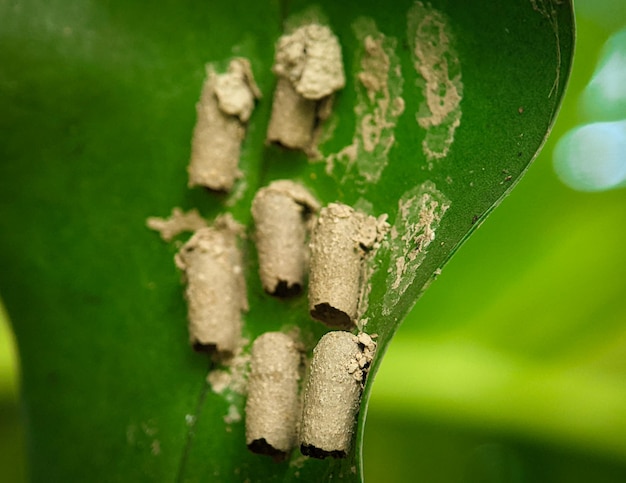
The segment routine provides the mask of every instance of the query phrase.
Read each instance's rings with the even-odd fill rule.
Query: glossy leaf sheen
[[[324,163],[310,163],[303,155],[264,144],[275,79],[270,68],[284,19],[307,8],[305,2],[234,2],[166,1],[146,9],[140,2],[94,0],[76,3],[34,0],[0,3],[0,66],[0,233],[0,290],[15,327],[22,361],[24,402],[29,432],[30,471],[34,481],[232,481],[324,480],[332,475],[358,481],[361,472],[359,457],[367,397],[374,377],[368,379],[355,449],[347,460],[294,460],[279,464],[245,450],[243,421],[226,425],[224,418],[232,402],[243,413],[243,397],[227,400],[211,391],[205,382],[209,361],[189,349],[180,276],[172,262],[176,244],[165,244],[144,226],[148,215],[166,216],[174,206],[197,208],[209,219],[226,210],[249,226],[249,205],[256,189],[277,178],[293,178],[305,183],[326,203],[337,200],[350,204],[366,200],[375,216],[386,212],[393,226],[402,194],[429,180],[451,202],[411,284],[394,306],[383,301],[396,260],[387,245],[379,253],[369,301],[367,332],[380,334],[374,373],[397,326],[436,271],[524,173],[551,127],[568,76],[573,48],[572,5],[546,1],[458,2],[438,1],[431,5],[445,18],[459,60],[463,83],[462,116],[448,155],[429,167],[421,148],[425,133],[414,118],[423,97],[411,54],[407,15],[414,2],[319,2],[316,6],[342,43],[348,86],[336,97],[333,133],[321,151],[334,152],[351,142],[355,126],[357,55],[360,47],[352,26],[357,18],[370,17],[385,36],[394,38],[403,78],[404,113],[399,117],[388,164],[377,183],[366,183],[355,171],[327,176]],[[248,57],[264,96],[252,116],[240,166],[245,173],[243,195],[239,200],[187,188],[186,167],[205,62],[225,63],[233,54]],[[310,345],[327,329],[308,319],[305,296],[283,302],[264,295],[258,279],[256,255],[250,241],[246,249],[249,308],[244,335],[250,340],[265,331],[299,324]]]

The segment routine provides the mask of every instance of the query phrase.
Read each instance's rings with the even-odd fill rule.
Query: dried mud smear
[[[444,194],[438,191],[434,183],[428,181],[406,192],[400,199],[398,205],[398,213],[394,224],[391,230],[391,264],[387,279],[387,291],[384,298],[383,315],[389,315],[402,296],[415,279],[419,269],[427,253],[429,245],[435,240],[437,230],[443,217],[451,204]]]
[[[206,220],[202,218],[196,208],[186,212],[175,206],[169,218],[149,217],[146,221],[147,227],[158,232],[163,240],[168,242],[181,233],[188,231],[193,232],[207,226]]]
[[[237,243],[241,228],[230,216],[226,215],[216,221],[214,226],[199,229],[192,237],[176,254],[175,261],[179,269],[183,270],[186,283],[185,295],[188,305],[189,333],[191,345],[197,350],[217,352],[220,356],[233,354],[240,344],[242,323],[241,312],[248,309],[241,253]]]
[[[421,79],[417,84],[422,90],[424,98],[416,115],[419,126],[426,130],[426,136],[422,143],[423,152],[430,163],[428,168],[433,169],[433,161],[447,156],[461,119],[461,102],[463,95],[463,87],[460,62],[453,44],[453,35],[445,17],[442,13],[417,0],[408,14],[408,37],[412,51],[414,66]]]
[[[361,395],[368,369],[375,353],[376,345],[368,335],[363,333],[356,336],[348,332],[332,331],[322,337],[314,350],[309,375],[306,386],[302,416],[300,441],[302,454],[318,458],[332,457],[337,458],[346,457],[350,450],[357,416],[360,406]]]
[[[304,283],[304,275],[308,266],[308,249],[307,242],[310,222],[319,208],[319,203],[303,186],[287,180],[279,180],[258,191],[252,203],[252,212],[256,228],[255,240],[259,258],[259,273],[264,288],[268,293],[279,296],[290,296],[299,293]]]
[[[299,384],[301,377],[302,355],[296,342],[288,335],[278,332],[267,332],[258,337],[253,344],[251,354],[251,367],[248,388],[248,397],[246,405],[246,443],[251,451],[272,456],[278,460],[284,460],[296,443],[300,412],[300,403]]]
[[[247,339],[242,339],[232,355],[230,354],[219,359],[221,367],[211,370],[208,374],[206,380],[211,387],[212,391],[217,394],[226,394],[226,399],[231,401],[233,395],[246,395],[248,388],[248,381],[247,379],[249,370],[250,356],[244,349],[247,344]]]
[[[378,219],[355,210],[349,206],[338,203],[332,203],[321,209],[313,234],[311,244],[311,261],[309,291],[309,308],[311,316],[331,327],[347,329],[351,328],[356,324],[358,313],[358,306],[363,284],[368,282],[362,278],[366,267],[366,257],[373,256],[386,232],[385,215]]]
[[[211,64],[207,64],[207,76],[203,86],[200,101],[196,104],[197,120],[193,134],[191,160],[188,168],[189,176],[189,187],[201,186],[218,191],[229,191],[241,174],[238,167],[242,142],[245,136],[246,126],[254,107],[255,100],[262,96],[253,78],[249,61],[242,58],[235,58],[230,62],[227,73],[217,74]]]
[[[289,148],[306,150],[311,145],[317,125],[327,116],[328,101],[334,92],[344,87],[345,79],[340,45],[338,40],[328,27],[313,22],[282,36],[277,43],[273,71],[278,77],[267,136],[268,141],[277,142]]]
[[[372,19],[360,18],[352,26],[362,48],[357,55],[357,64],[361,68],[357,74],[355,84],[357,99],[354,109],[356,120],[356,125],[352,143],[337,153],[325,157],[328,175],[332,173],[336,163],[345,164],[347,174],[354,168],[365,183],[374,183],[378,181],[388,163],[389,152],[395,142],[394,131],[399,117],[404,111],[404,101],[402,97],[403,82],[400,61],[396,53],[397,42],[395,38],[386,36],[381,33]]]

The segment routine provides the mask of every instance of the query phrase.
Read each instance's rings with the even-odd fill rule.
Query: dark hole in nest
[[[279,297],[283,297],[283,298],[296,296],[301,293],[302,289],[301,285],[297,283],[289,285],[287,281],[281,280],[276,286],[272,295]]]
[[[317,304],[310,312],[311,317],[330,326],[348,329],[352,327],[353,324],[351,318],[345,312],[334,307],[327,303],[320,304]]]
[[[344,458],[346,457],[346,452],[338,450],[327,451],[316,447],[312,445],[301,444],[301,451],[303,455],[312,457],[318,459],[324,459],[330,457],[337,459]]]
[[[200,342],[196,342],[193,344],[193,348],[196,352],[205,353],[212,355],[216,353],[217,352],[217,348],[216,344],[205,344]]]
[[[216,187],[204,186],[202,187],[206,193],[210,193],[215,194],[223,198],[225,198],[228,194],[230,190],[228,188],[222,187]]]
[[[285,452],[278,450],[268,443],[265,438],[261,438],[252,441],[248,446],[249,450],[257,454],[266,455],[270,456],[277,462],[281,462],[285,460],[287,456]]]

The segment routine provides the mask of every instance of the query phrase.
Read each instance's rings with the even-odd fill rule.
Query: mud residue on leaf
[[[276,142],[288,148],[308,150],[312,142],[316,128],[327,116],[333,93],[345,86],[345,79],[341,49],[338,39],[327,26],[316,23],[310,23],[301,26],[282,36],[277,43],[273,71],[278,77],[267,135],[268,142]]]
[[[337,153],[323,156],[326,162],[328,174],[332,174],[336,163],[345,165],[346,175],[355,169],[364,183],[373,183],[377,182],[388,163],[389,152],[395,141],[394,131],[399,117],[404,111],[404,101],[402,97],[403,80],[399,58],[396,53],[397,42],[395,38],[386,36],[381,33],[372,19],[360,18],[353,25],[353,30],[361,46],[356,57],[356,62],[359,68],[355,81],[357,100],[354,108],[356,124],[352,143]]]
[[[242,419],[241,415],[243,410],[244,398],[248,390],[248,378],[250,362],[250,355],[246,348],[249,344],[248,340],[242,338],[232,354],[222,354],[214,360],[217,366],[208,373],[206,380],[213,392],[220,395],[228,405],[225,413],[222,418],[225,424],[225,430],[228,432],[232,431],[232,425],[240,423]]]
[[[459,127],[462,113],[460,104],[463,96],[463,87],[460,62],[453,45],[453,36],[446,17],[439,11],[417,0],[408,14],[408,37],[412,51],[414,66],[419,76],[418,85],[421,89],[424,98],[416,115],[416,119],[420,127],[426,130],[426,135],[422,143],[423,151],[429,162],[429,169],[433,169],[433,161],[447,156],[455,135],[455,131]]]
[[[227,414],[223,417],[224,422],[227,424],[231,424],[240,422],[242,419],[242,417],[236,404],[231,404],[228,409],[228,410]]]
[[[206,379],[213,392],[217,394],[223,394],[229,402],[233,402],[233,396],[244,396],[247,392],[248,377],[250,357],[249,353],[245,351],[245,346],[250,342],[246,339],[241,339],[239,344],[232,355],[228,355],[219,359],[220,367],[214,369],[209,372]]]
[[[400,199],[398,205],[398,211],[395,222],[391,230],[391,252],[390,265],[387,281],[387,291],[384,298],[383,314],[388,315],[407,289],[413,282],[428,251],[428,247],[436,239],[436,232],[444,215],[449,208],[451,203],[436,187],[434,183],[428,181],[406,192]]]
[[[369,307],[369,299],[372,287],[372,278],[380,267],[381,261],[376,255],[376,253],[371,253],[371,256],[367,256],[362,266],[361,281],[362,279],[359,295],[356,326],[358,330],[364,331],[369,320],[364,317]],[[377,218],[378,225],[377,230],[380,235],[380,242],[376,245],[380,247],[385,245],[384,239],[390,228],[387,220],[389,215],[383,214]],[[354,209],[363,213],[370,214],[374,212],[373,204],[367,199],[360,197],[354,205]]]
[[[159,429],[154,420],[148,420],[138,424],[134,423],[129,424],[126,429],[126,440],[129,445],[139,448],[146,449],[149,445],[152,455],[157,456],[161,453],[160,441],[157,437],[159,433]]]
[[[185,295],[188,305],[189,332],[190,342],[195,349],[208,352],[223,357],[234,353],[240,343],[242,322],[240,314],[248,308],[242,258],[238,243],[242,228],[229,214],[216,219],[214,226],[199,229],[174,257],[177,267],[183,271],[186,284]]]
[[[196,104],[197,120],[193,134],[191,159],[188,168],[190,187],[201,186],[218,191],[229,191],[241,174],[238,168],[242,141],[245,135],[247,123],[254,107],[255,100],[262,96],[253,78],[249,61],[242,58],[235,58],[230,62],[227,73],[217,74],[214,66],[210,64],[206,65],[207,76],[203,86],[200,101]]]
[[[195,209],[185,212],[180,208],[174,207],[169,218],[149,217],[146,221],[147,227],[158,232],[164,241],[169,242],[180,233],[188,231],[193,232],[207,226],[206,220],[200,216],[199,212]]]

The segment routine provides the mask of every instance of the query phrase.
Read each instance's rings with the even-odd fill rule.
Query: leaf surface
[[[311,7],[304,2],[162,2],[148,10],[140,2],[90,1],[68,6],[64,1],[0,3],[1,122],[0,165],[0,287],[18,339],[23,371],[23,399],[28,420],[30,469],[33,481],[114,481],[287,480],[359,479],[362,430],[372,377],[398,324],[455,250],[524,173],[551,128],[568,77],[573,49],[573,17],[570,3],[507,1],[475,6],[462,2],[394,2],[392,6],[372,1],[349,3],[322,1]],[[374,259],[365,330],[378,334],[379,351],[365,391],[356,443],[348,459],[316,461],[297,456],[282,464],[246,451],[243,418],[244,397],[235,393],[215,394],[205,380],[210,361],[189,349],[180,275],[172,262],[177,244],[165,244],[144,226],[147,216],[166,216],[173,207],[196,208],[209,220],[226,211],[251,229],[250,203],[257,188],[279,178],[295,179],[309,187],[323,203],[342,201],[375,215],[387,214],[392,231]],[[286,25],[311,17],[329,25],[341,41],[347,81],[320,136],[319,161],[264,143],[275,79],[271,71],[275,43]],[[251,118],[240,165],[244,175],[230,197],[187,188],[186,170],[197,101],[207,61],[224,68],[234,55],[248,57],[263,95]],[[265,295],[258,279],[256,254],[250,236],[245,250],[249,305],[243,334],[250,341],[263,332],[298,325],[309,347],[326,329],[308,318],[306,296],[283,301]],[[360,75],[367,70],[367,38],[379,42],[385,57],[384,88],[370,95]]]

